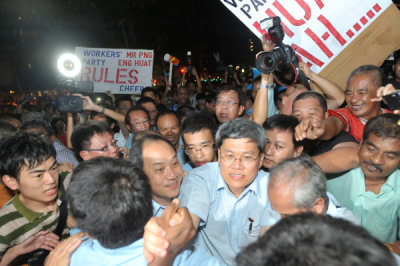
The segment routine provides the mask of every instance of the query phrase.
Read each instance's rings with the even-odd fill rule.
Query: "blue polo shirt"
[[[230,191],[220,173],[219,163],[213,162],[196,168],[191,171],[183,180],[180,193],[181,206],[186,206],[190,212],[194,214],[200,218],[198,233],[195,239],[195,245],[206,250],[221,261],[228,265],[234,265],[235,256],[245,247],[258,239],[260,232],[262,226],[270,226],[276,223],[279,218],[279,214],[272,209],[268,200],[267,189],[269,178],[269,174],[260,170],[253,181],[242,193],[238,198]]]

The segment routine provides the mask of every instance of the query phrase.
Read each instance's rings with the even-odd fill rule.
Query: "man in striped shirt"
[[[0,265],[7,265],[11,263],[21,264],[35,260],[41,256],[45,250],[51,250],[58,245],[60,237],[52,231],[57,227],[60,218],[61,192],[59,185],[59,175],[54,147],[43,138],[32,134],[27,133],[6,139],[0,146],[0,175],[4,184],[11,189],[18,191],[16,195],[4,205],[0,212]],[[64,228],[63,234],[68,236],[68,229]]]

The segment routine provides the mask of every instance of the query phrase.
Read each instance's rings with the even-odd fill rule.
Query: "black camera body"
[[[82,99],[78,96],[66,96],[57,96],[56,101],[57,109],[61,112],[66,112],[75,113],[82,112],[82,108],[83,104]],[[80,93],[93,92],[94,85],[92,81],[76,81],[72,79],[68,79],[63,77],[59,77],[58,82],[62,87],[66,88],[75,93]]]
[[[294,51],[289,45],[283,44],[284,35],[285,36],[280,17],[276,16],[277,17],[266,18],[260,22],[261,28],[265,29],[267,30],[271,40],[275,45],[273,50],[260,53],[257,58],[256,62],[256,66],[259,71],[265,74],[268,74],[277,71],[279,72],[285,69],[284,65],[298,64],[299,60]]]
[[[82,111],[83,103],[82,98],[81,98],[78,96],[57,96],[56,100],[56,104],[58,109],[60,112],[64,112],[77,113]]]

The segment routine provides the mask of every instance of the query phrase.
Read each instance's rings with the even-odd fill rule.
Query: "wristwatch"
[[[274,88],[274,84],[259,84],[259,88],[266,88],[271,89],[269,88]]]

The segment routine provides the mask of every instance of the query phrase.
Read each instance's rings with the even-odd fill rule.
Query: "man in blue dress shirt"
[[[241,249],[257,239],[269,226],[274,224],[277,218],[277,213],[272,210],[269,203],[267,194],[268,178],[268,173],[260,170],[263,160],[263,151],[266,140],[265,130],[250,120],[240,118],[226,122],[220,126],[215,138],[218,149],[218,162],[206,164],[193,170],[183,180],[179,197],[183,206],[187,207],[190,213],[195,227],[199,230],[195,240],[195,245],[205,249],[222,262],[228,265],[232,265],[236,255]]]

